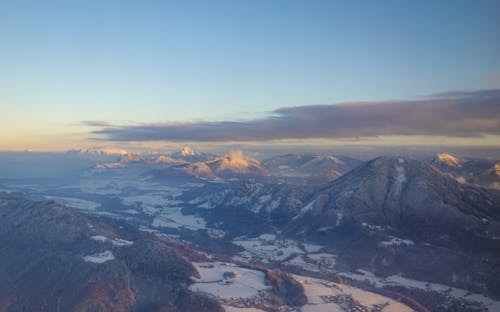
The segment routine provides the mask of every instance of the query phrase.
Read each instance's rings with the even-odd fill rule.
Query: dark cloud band
[[[104,140],[117,141],[201,141],[205,142],[240,141],[263,141],[281,139],[337,138],[401,135],[416,135],[466,137],[476,137],[486,134],[500,135],[500,90],[488,90],[484,91],[444,93],[416,100],[345,103],[330,105],[321,105],[278,108],[270,117],[242,122],[227,121],[213,122],[171,123],[124,126],[115,126],[105,125],[100,129],[92,132],[101,136]]]

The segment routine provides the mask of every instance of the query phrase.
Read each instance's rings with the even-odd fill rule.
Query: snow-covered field
[[[303,276],[294,275],[294,278],[303,285],[309,303],[302,307],[301,312],[328,312],[359,311],[348,308],[357,307],[366,307],[368,312],[377,305],[381,306],[385,305],[383,312],[409,312],[414,310],[398,302],[386,297],[346,285],[331,282]]]
[[[155,216],[152,223],[152,227],[159,227],[178,228],[183,227],[191,230],[206,229],[206,223],[204,219],[198,216],[194,215],[185,215],[181,213],[181,208],[167,208],[163,209],[161,213]]]
[[[294,240],[285,240],[277,239],[274,234],[264,234],[255,238],[240,237],[233,240],[233,243],[242,247],[253,256],[258,257],[263,261],[282,261],[296,254],[303,254],[304,252]],[[246,256],[247,254],[242,255]]]
[[[173,196],[173,197],[182,195],[183,187],[175,187],[167,185],[151,182],[142,177],[129,176],[125,175],[121,176],[120,175],[112,178],[89,178],[83,179],[78,183],[66,186],[65,188],[75,188],[80,189],[83,193],[102,195],[117,195],[122,194],[123,190],[132,189],[143,192],[159,192],[165,195]],[[186,185],[187,188],[193,188],[198,186],[192,185]]]
[[[61,203],[69,207],[81,210],[85,210],[94,211],[101,206],[101,204],[91,201],[70,197],[44,196],[48,199],[51,199]]]
[[[481,294],[473,294],[466,290],[435,283],[431,283],[424,281],[420,281],[412,279],[399,275],[393,275],[386,278],[377,277],[371,272],[364,270],[357,270],[359,273],[337,273],[340,275],[356,280],[363,281],[367,280],[377,287],[390,286],[404,286],[409,288],[413,288],[425,290],[429,290],[444,293],[450,296],[466,300],[472,302],[479,302],[483,304],[492,312],[500,311],[500,301],[496,301]]]
[[[333,272],[335,263],[335,255],[323,252],[323,247],[319,245],[305,243],[301,244],[293,240],[285,239],[279,239],[273,234],[263,234],[255,238],[239,237],[233,240],[233,243],[244,248],[245,250],[232,258],[237,261],[250,262],[257,260],[266,263],[273,261],[281,264],[299,267],[305,270],[313,272]]]
[[[265,276],[264,272],[260,271],[243,268],[230,263],[218,262],[206,262],[204,263],[193,263],[200,274],[200,279],[194,279],[195,283],[190,286],[191,291],[198,291],[210,294],[218,298],[228,300],[241,298],[246,299],[259,296],[259,291],[263,291],[269,288],[265,283]]]

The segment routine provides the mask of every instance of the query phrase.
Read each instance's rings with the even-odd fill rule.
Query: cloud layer
[[[405,100],[374,102],[361,102],[291,107],[286,107],[275,110],[270,117],[242,122],[235,121],[148,124],[138,125],[114,126],[101,123],[101,128],[93,132],[105,140],[114,141],[189,141],[212,142],[237,141],[263,141],[284,139],[345,138],[402,135],[415,135],[465,137],[477,137],[487,134],[500,135],[500,90],[486,90],[484,91],[443,93],[415,100]]]

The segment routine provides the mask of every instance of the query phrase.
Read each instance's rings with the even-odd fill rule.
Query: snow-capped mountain
[[[500,199],[496,193],[461,184],[424,163],[416,160],[399,157],[379,157],[353,170],[335,181],[317,194],[314,198],[295,218],[296,222],[312,230],[325,227],[334,227],[346,222],[354,221],[358,224],[368,224],[374,226],[390,227],[422,236],[428,231],[432,233],[440,232],[447,233],[458,230],[487,232],[500,229]]]
[[[210,180],[214,180],[218,179],[218,178],[209,166],[204,162],[196,162],[192,163],[187,163],[176,165],[170,167],[165,170],[165,176],[182,177],[193,177],[201,179]]]
[[[186,161],[172,158],[172,157],[166,155],[162,155],[156,156],[157,155],[150,157],[150,159],[153,163],[160,164],[181,164],[186,163]]]
[[[102,163],[105,162],[114,162],[120,157],[127,155],[129,152],[123,149],[115,148],[104,148],[92,147],[94,148],[80,149],[75,149],[67,151],[66,154],[85,158],[89,159],[93,161]]]
[[[271,171],[273,175],[285,177],[293,177],[303,179],[312,180],[316,182],[328,182],[334,180],[362,163],[362,161],[347,157],[341,156],[323,156],[316,154],[287,154],[273,157],[264,161],[263,165]]]
[[[203,162],[214,158],[216,155],[208,153],[199,152],[187,146],[185,146],[181,151],[175,152],[168,155],[171,158],[177,160],[181,160],[183,161],[192,163],[193,162]]]
[[[462,167],[462,160],[461,160],[455,156],[452,155],[447,153],[438,153],[436,157],[436,161],[441,163],[447,166],[454,167]]]
[[[486,159],[466,158],[461,159],[450,154],[442,153],[437,155],[430,160],[430,164],[441,172],[450,176],[462,183],[466,183],[480,186],[488,188],[499,189],[500,185],[500,174],[498,176],[496,167],[497,163],[495,160]]]
[[[259,161],[253,158],[246,156],[244,156],[242,151],[232,151],[227,155],[221,156],[206,162],[207,166],[209,166],[216,175],[220,177],[231,177],[239,174],[260,176],[264,176],[269,174],[268,169],[264,168]]]
[[[245,156],[241,151],[232,151],[229,154],[211,159],[207,161],[182,164],[168,168],[165,174],[178,175],[176,176],[182,175],[205,179],[211,180],[220,179],[224,179],[240,177],[257,177],[269,175],[269,171],[261,165],[259,161],[253,158]]]
[[[496,163],[488,169],[478,175],[474,177],[469,180],[471,183],[483,186],[488,188],[500,190],[500,163]]]

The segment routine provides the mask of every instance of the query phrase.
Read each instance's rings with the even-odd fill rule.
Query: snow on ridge
[[[397,237],[393,237],[391,236],[390,240],[380,242],[379,245],[383,247],[396,246],[409,246],[414,245],[414,242],[412,240],[406,239],[402,239]]]
[[[397,174],[394,188],[395,188],[394,192],[395,196],[399,196],[399,195],[401,192],[403,185],[406,181],[406,176],[404,167],[397,165],[395,167]]]
[[[113,254],[110,250],[106,250],[106,251],[99,253],[91,255],[84,256],[83,259],[85,262],[89,262],[94,263],[101,264],[111,260],[114,260],[115,258]]]
[[[449,166],[456,167],[461,167],[462,165],[460,160],[456,157],[450,154],[444,153],[439,153],[437,156],[437,157],[439,161],[444,163]]]
[[[128,246],[133,244],[133,242],[131,241],[126,240],[118,238],[113,239],[106,237],[102,235],[95,235],[90,238],[93,239],[93,240],[105,243],[106,242],[111,242],[113,245],[118,246]]]
[[[296,220],[303,216],[309,211],[311,211],[314,207],[314,205],[316,201],[316,199],[314,199],[308,204],[302,208],[301,209],[298,214],[294,217],[293,216],[293,220]]]

